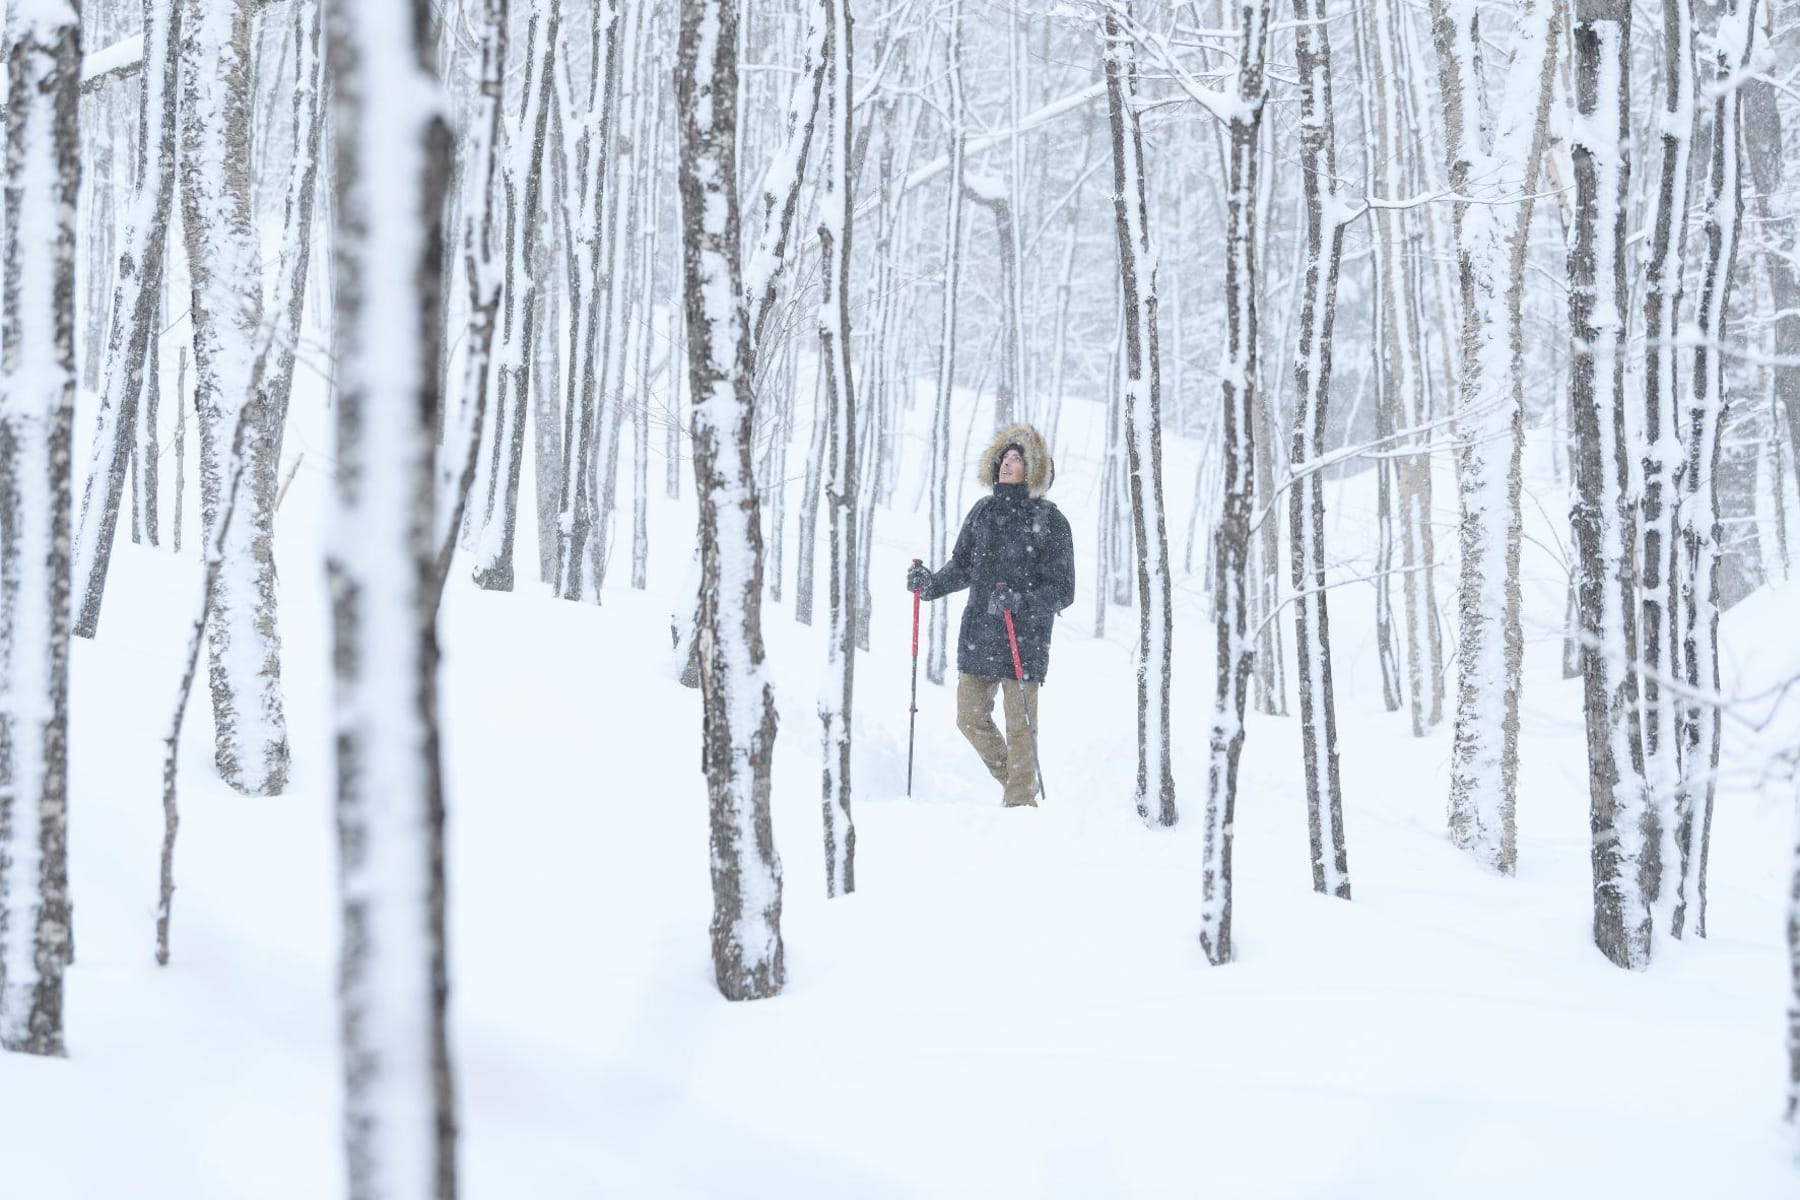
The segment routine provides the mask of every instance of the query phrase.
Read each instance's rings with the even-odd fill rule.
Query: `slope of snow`
[[[1443,831],[1450,730],[1415,742],[1403,714],[1382,713],[1367,585],[1333,594],[1345,811],[1355,902],[1312,894],[1295,719],[1250,718],[1239,804],[1236,963],[1208,969],[1196,943],[1200,806],[1213,663],[1200,579],[1177,579],[1175,773],[1184,824],[1159,835],[1134,815],[1134,615],[1112,609],[1105,639],[1091,637],[1101,410],[1070,402],[1053,493],[1076,528],[1081,597],[1061,622],[1042,708],[1045,807],[1009,811],[954,727],[953,695],[921,681],[915,798],[904,798],[910,619],[902,569],[925,544],[924,511],[909,511],[925,441],[909,436],[897,510],[877,514],[873,650],[856,664],[857,894],[825,901],[815,712],[824,630],[797,627],[790,603],[764,609],[781,713],[773,820],[786,874],[787,992],[771,1002],[727,1005],[710,982],[705,795],[699,771],[698,696],[672,680],[666,628],[687,568],[692,500],[653,499],[649,593],[627,591],[622,537],[601,608],[560,603],[532,583],[513,596],[476,592],[459,568],[442,614],[444,747],[451,807],[452,973],[464,1195],[532,1197],[772,1195],[1683,1196],[1792,1197],[1800,1183],[1781,1140],[1784,875],[1792,792],[1759,765],[1800,730],[1800,704],[1728,728],[1728,769],[1713,833],[1711,940],[1659,946],[1647,974],[1618,972],[1590,946],[1586,778],[1576,682],[1558,678],[1566,497],[1533,450],[1518,878],[1487,876],[1452,849]],[[72,863],[79,960],[69,974],[68,1061],[0,1058],[0,1196],[29,1200],[111,1196],[311,1200],[340,1193],[327,607],[319,545],[330,449],[315,378],[303,370],[287,455],[307,455],[278,521],[286,684],[294,752],[291,792],[275,800],[236,797],[213,777],[203,691],[184,750],[172,965],[153,966],[161,724],[174,684],[197,563],[121,543],[99,642],[75,646]],[[1800,672],[1790,616],[1800,588],[1777,584],[1726,619],[1727,690],[1752,694]],[[1329,486],[1328,554],[1349,568],[1372,555],[1373,482],[1366,473]],[[1171,536],[1185,532],[1196,446],[1169,439]],[[963,396],[952,428],[982,445],[989,408]],[[951,502],[959,517],[978,494],[970,481]],[[535,560],[525,521],[520,578]]]

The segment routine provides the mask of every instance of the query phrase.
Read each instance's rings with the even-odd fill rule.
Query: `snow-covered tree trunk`
[[[3,239],[4,282],[0,340],[0,654],[0,1049],[50,1056],[63,1055],[63,973],[72,956],[68,861],[68,669],[71,632],[70,585],[71,431],[76,383],[74,336],[76,216],[80,179],[78,93],[81,63],[79,3],[62,0],[8,0],[5,33],[8,82]]]
[[[159,492],[161,447],[159,437],[160,407],[160,337],[153,335],[147,339],[148,354],[139,406],[139,419],[131,451],[133,475],[133,525],[134,541],[141,524],[145,542],[154,547],[161,545]],[[156,325],[163,323],[159,314]]]
[[[330,0],[328,32],[334,87],[336,313],[339,329],[335,494],[328,555],[333,601],[341,949],[339,967],[348,1194],[354,1200],[425,1197],[449,1200],[456,1195],[454,1082],[449,1048],[444,813],[437,722],[436,547],[434,543],[434,443],[442,331],[443,208],[453,152],[439,87],[433,73],[430,0]]]
[[[988,177],[964,175],[964,186],[968,199],[989,210],[994,217],[995,245],[999,261],[998,298],[1000,337],[994,416],[995,428],[1001,428],[1025,417],[1020,380],[1024,372],[1020,356],[1021,336],[1017,284],[1020,274],[1017,222],[1011,200],[1001,189],[1000,182]]]
[[[737,0],[693,0],[681,8],[676,83],[686,325],[702,566],[699,640],[704,714],[703,760],[709,796],[713,898],[712,947],[716,983],[728,1000],[760,999],[780,992],[785,974],[780,928],[781,870],[770,823],[771,762],[777,723],[772,686],[765,671],[760,619],[762,544],[752,462],[754,415],[750,333],[742,284],[735,131],[738,101]]]
[[[1795,214],[1795,201],[1785,183],[1785,146],[1780,99],[1772,82],[1752,78],[1741,83],[1744,93],[1745,154],[1752,178],[1762,262],[1767,275],[1774,316],[1771,333],[1773,363],[1769,367],[1771,388],[1785,411],[1789,441],[1794,461],[1800,465],[1800,223]]]
[[[1576,433],[1574,526],[1579,567],[1579,608],[1589,771],[1595,943],[1619,966],[1641,970],[1650,962],[1652,825],[1645,784],[1637,679],[1638,609],[1631,584],[1635,525],[1631,483],[1632,440],[1627,411],[1625,307],[1629,265],[1626,258],[1629,186],[1631,10],[1629,0],[1576,0],[1574,35],[1577,110],[1571,140],[1576,186],[1576,228],[1568,260],[1573,355],[1571,408]]]
[[[258,376],[258,402],[275,431],[274,459],[279,463],[297,358],[313,241],[313,226],[324,125],[325,89],[319,0],[292,0],[290,15],[294,79],[290,101],[292,152],[284,201],[281,250],[268,310],[273,328],[267,333],[270,359]],[[280,499],[279,490],[271,507],[271,516]]]
[[[825,0],[827,27],[824,52],[826,75],[818,228],[821,268],[821,291],[818,326],[829,439],[825,493],[830,522],[830,574],[826,672],[818,707],[823,729],[822,800],[827,896],[835,896],[855,891],[855,833],[851,810],[851,754],[857,594],[857,410],[850,356],[851,334],[849,297],[852,223],[850,106],[854,96],[851,27],[848,0]]]
[[[568,121],[580,129],[574,148],[572,195],[564,201],[573,205],[570,286],[570,364],[565,425],[557,593],[565,599],[598,601],[596,529],[599,519],[598,481],[592,467],[605,456],[597,441],[606,434],[605,414],[600,410],[607,387],[602,372],[612,365],[612,355],[602,351],[603,319],[614,264],[609,256],[615,245],[611,232],[619,208],[617,184],[610,171],[619,123],[621,47],[620,0],[603,0],[592,5],[590,44],[594,48],[585,113],[575,110],[565,67],[560,68],[558,98]]]
[[[1274,619],[1280,608],[1280,541],[1278,456],[1280,452],[1280,388],[1259,376],[1246,381],[1252,403],[1255,502],[1251,512],[1263,514],[1252,530],[1250,573],[1250,623],[1258,631],[1252,657],[1255,686],[1253,700],[1259,713],[1287,717],[1286,656],[1280,621]],[[1250,218],[1260,239],[1272,228],[1274,181],[1278,171],[1256,171],[1255,212]],[[1259,122],[1260,154],[1274,162],[1274,122]],[[1262,371],[1260,351],[1249,358]],[[1259,243],[1255,252],[1259,263],[1264,249]],[[1267,336],[1259,321],[1258,339]]]
[[[1683,418],[1687,457],[1680,511],[1683,587],[1681,660],[1688,692],[1681,716],[1682,788],[1689,800],[1688,818],[1675,834],[1679,867],[1664,866],[1664,879],[1679,889],[1671,904],[1678,932],[1686,903],[1692,903],[1695,935],[1706,935],[1706,873],[1723,715],[1718,705],[1701,698],[1719,692],[1718,478],[1721,434],[1727,407],[1724,374],[1725,325],[1741,235],[1743,99],[1742,80],[1750,71],[1755,49],[1757,0],[1735,0],[1722,20],[1715,41],[1715,63],[1709,94],[1713,101],[1710,160],[1705,201],[1705,256],[1696,319],[1697,333],[1690,393]]]
[[[1636,554],[1641,610],[1638,631],[1642,662],[1643,758],[1652,844],[1647,876],[1656,923],[1678,938],[1683,928],[1685,855],[1678,845],[1691,825],[1691,796],[1682,785],[1677,727],[1680,700],[1662,680],[1676,673],[1681,619],[1677,581],[1681,567],[1677,537],[1677,473],[1683,462],[1678,423],[1678,399],[1682,393],[1678,338],[1687,230],[1691,148],[1695,119],[1694,34],[1692,0],[1663,0],[1660,121],[1661,167],[1652,209],[1650,258],[1644,286],[1645,364],[1643,378],[1641,535]]]
[[[662,138],[665,89],[654,85],[661,82],[660,44],[647,47],[639,56],[640,88],[646,96],[640,138],[644,160],[644,176],[637,195],[640,208],[638,268],[639,276],[632,327],[636,343],[636,372],[631,403],[633,434],[632,589],[643,590],[647,587],[649,462],[651,430],[652,349],[656,341],[655,285],[662,180],[667,164]],[[677,374],[670,356],[668,379]],[[648,41],[653,33],[647,29],[644,35]]]
[[[1424,736],[1442,720],[1443,697],[1441,642],[1438,638],[1430,464],[1426,433],[1401,438],[1401,447],[1417,447],[1417,453],[1394,460],[1392,502],[1402,590],[1402,678],[1414,736]],[[1379,334],[1377,354],[1394,430],[1423,429],[1429,418],[1423,331],[1421,327],[1413,227],[1418,225],[1417,215],[1379,206],[1373,212]],[[1410,164],[1425,154],[1416,142],[1404,78],[1416,65],[1405,59],[1402,26],[1409,18],[1396,0],[1370,0],[1362,30],[1365,42],[1368,129],[1366,139],[1370,191],[1391,202],[1409,193]]]
[[[1449,183],[1456,196],[1454,229],[1461,312],[1461,376],[1455,405],[1459,502],[1458,681],[1449,806],[1451,840],[1480,863],[1508,875],[1515,866],[1518,708],[1523,643],[1520,619],[1521,464],[1524,399],[1521,314],[1527,236],[1555,78],[1555,0],[1514,0],[1509,62],[1498,108],[1491,106],[1485,91],[1482,4],[1477,0],[1431,0],[1441,104],[1448,139]]]
[[[939,567],[947,561],[952,533],[948,508],[950,480],[950,411],[955,378],[955,346],[964,203],[963,177],[966,146],[962,68],[962,0],[951,0],[947,20],[947,108],[950,165],[945,208],[944,262],[941,315],[935,393],[929,448],[930,469],[928,487],[930,561]],[[948,605],[936,604],[929,609],[925,673],[930,683],[941,684],[945,681],[948,640]]]
[[[752,350],[760,351],[779,296],[778,288],[787,263],[794,224],[798,218],[802,191],[827,75],[824,44],[827,27],[826,0],[815,0],[807,6],[807,28],[784,123],[785,139],[768,164],[757,199],[760,221],[758,237],[744,265],[745,292],[750,311]],[[764,355],[758,352],[755,359],[762,371]]]
[[[531,372],[539,281],[534,266],[540,238],[547,230],[541,200],[555,48],[560,25],[560,2],[553,0],[546,11],[534,5],[527,19],[520,115],[516,127],[503,129],[503,80],[508,65],[504,13],[497,28],[491,11],[483,14],[482,74],[479,97],[469,119],[472,136],[465,141],[465,170],[476,172],[474,185],[466,188],[463,223],[466,286],[469,290],[469,326],[461,408],[476,427],[490,430],[475,525],[473,579],[483,589],[506,591],[513,587],[519,487],[523,463],[525,419],[533,389],[543,390]],[[506,229],[503,244],[494,246],[494,206],[503,198]],[[502,133],[509,134],[502,159]]]
[[[1114,9],[1108,8],[1102,22],[1111,139],[1116,237],[1124,319],[1123,402],[1133,537],[1136,550],[1140,624],[1137,659],[1138,759],[1135,801],[1139,816],[1153,826],[1172,827],[1177,820],[1170,726],[1173,618],[1162,472],[1160,363],[1157,327],[1157,260],[1149,229],[1143,143],[1137,108],[1137,66]]]
[[[1240,0],[1238,7],[1238,75],[1230,124],[1225,261],[1226,339],[1221,369],[1223,415],[1222,494],[1214,537],[1213,606],[1216,635],[1217,679],[1209,744],[1208,791],[1204,813],[1201,873],[1202,903],[1200,941],[1207,959],[1216,966],[1232,960],[1232,856],[1237,778],[1253,655],[1247,589],[1251,534],[1250,518],[1255,498],[1254,389],[1257,376],[1259,162],[1260,128],[1267,94],[1264,73],[1271,0]]]
[[[182,0],[181,63],[181,195],[192,295],[203,527],[209,532],[218,518],[230,444],[240,408],[250,405],[243,447],[244,495],[229,526],[209,627],[209,677],[216,732],[216,761],[224,780],[246,795],[275,795],[285,787],[289,755],[281,689],[273,531],[282,414],[271,411],[263,394],[252,394],[254,342],[263,317],[262,273],[250,193],[249,154],[251,107],[250,51],[251,0]]]
[[[143,57],[150,68],[141,72],[139,105],[140,153],[121,237],[122,250],[116,273],[111,317],[106,337],[106,365],[98,406],[99,415],[84,481],[74,565],[78,604],[74,628],[77,636],[95,636],[123,488],[126,459],[139,422],[138,401],[148,386],[144,369],[157,328],[167,230],[172,214],[176,161],[178,73],[182,0],[145,0]],[[149,464],[140,453],[139,473],[148,472]]]
[[[802,483],[801,505],[798,519],[794,593],[795,618],[802,625],[812,625],[815,588],[818,512],[824,485],[825,461],[828,450],[829,417],[822,373],[814,372],[810,429]]]
[[[1292,583],[1295,589],[1296,654],[1313,882],[1317,892],[1349,900],[1351,892],[1342,815],[1331,668],[1324,543],[1325,515],[1323,472],[1312,464],[1324,454],[1338,278],[1347,205],[1339,194],[1333,123],[1330,52],[1324,0],[1295,0],[1297,62],[1301,80],[1301,168],[1304,209],[1305,266],[1295,364],[1298,403],[1292,436],[1291,470],[1295,473],[1290,509]]]
[[[637,3],[625,7],[617,33],[620,43],[617,125],[611,164],[610,201],[607,206],[606,230],[611,243],[606,256],[606,296],[601,325],[600,375],[603,412],[588,468],[594,483],[594,533],[588,540],[588,565],[584,568],[592,579],[592,601],[598,603],[611,556],[617,505],[618,462],[623,418],[628,405],[627,384],[633,353],[633,332],[629,313],[636,275],[647,266],[633,251],[647,180],[645,173],[648,148],[641,121],[647,107],[642,63],[650,4]]]

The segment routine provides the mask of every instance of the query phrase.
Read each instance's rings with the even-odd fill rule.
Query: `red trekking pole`
[[[914,589],[912,612],[912,647],[911,698],[909,714],[909,727],[907,797],[911,795],[913,772],[914,738],[916,729],[918,656],[921,592]],[[922,566],[922,560],[916,558],[912,561],[915,566]]]
[[[1024,678],[1011,609],[1002,610],[1008,636],[1020,698],[1021,708],[1030,738],[1032,749],[1034,768],[1039,786],[1039,796],[1047,800],[1035,731],[1024,686]],[[996,584],[997,591],[1005,584]]]

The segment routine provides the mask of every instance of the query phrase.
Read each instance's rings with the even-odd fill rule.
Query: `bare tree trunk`
[[[158,426],[160,415],[160,338],[158,334],[162,322],[159,315],[153,325],[149,339],[143,391],[140,401],[138,426],[133,444],[134,498],[133,523],[134,533],[141,524],[146,542],[154,548],[160,545],[159,469],[161,451]]]
[[[1441,642],[1438,636],[1428,434],[1402,439],[1420,452],[1391,462],[1391,499],[1394,536],[1400,551],[1403,621],[1400,671],[1414,736],[1423,736],[1441,721],[1443,699]],[[1429,418],[1417,258],[1424,255],[1418,214],[1381,207],[1373,211],[1381,378],[1391,434],[1399,429],[1423,429]],[[1409,191],[1408,181],[1421,173],[1412,167],[1422,155],[1404,81],[1414,64],[1404,57],[1403,23],[1410,19],[1395,0],[1373,0],[1361,29],[1368,68],[1365,84],[1370,190],[1387,200],[1398,200]]]
[[[619,74],[621,67],[620,0],[606,0],[592,7],[594,53],[585,120],[575,147],[575,186],[571,284],[569,397],[565,425],[557,594],[566,599],[598,602],[597,551],[590,542],[598,536],[599,500],[593,464],[604,459],[603,449],[597,443],[607,432],[602,406],[607,387],[601,371],[612,365],[612,355],[602,351],[602,322],[614,263],[609,256],[615,247],[611,224],[619,215],[618,187],[608,187],[619,120]]]
[[[1246,583],[1251,538],[1250,517],[1255,496],[1254,389],[1257,376],[1259,158],[1262,116],[1267,96],[1264,73],[1268,39],[1269,0],[1239,0],[1238,11],[1239,50],[1235,105],[1230,123],[1225,270],[1226,342],[1221,369],[1223,412],[1222,497],[1214,539],[1214,617],[1216,632],[1217,681],[1209,743],[1208,793],[1204,816],[1201,874],[1202,897],[1200,943],[1209,962],[1217,966],[1232,960],[1232,858],[1237,780],[1253,654]]]
[[[42,1056],[63,1056],[63,972],[73,957],[67,850],[68,667],[71,633],[70,536],[72,423],[76,384],[74,333],[76,221],[81,165],[78,121],[81,31],[79,2],[14,3],[7,12],[8,99],[4,183],[4,301],[0,327],[0,573],[6,584],[0,591],[0,1048]]]
[[[829,441],[826,493],[831,535],[826,679],[818,709],[823,728],[822,802],[827,895],[833,897],[855,891],[855,831],[851,811],[851,758],[857,586],[857,412],[850,358],[851,329],[849,297],[852,223],[850,106],[854,98],[851,25],[848,0],[822,0],[826,30],[824,60],[827,75],[819,227],[822,290],[818,322]]]
[[[949,0],[947,53],[948,121],[950,172],[947,187],[943,296],[937,369],[937,385],[931,426],[929,492],[930,549],[931,563],[941,566],[948,560],[950,533],[948,502],[950,463],[950,412],[955,376],[955,345],[963,221],[965,132],[962,69],[962,0]],[[941,685],[945,682],[948,638],[948,605],[932,605],[929,614],[926,662],[927,681]]]
[[[1314,890],[1349,900],[1351,893],[1343,826],[1331,668],[1324,543],[1325,512],[1323,472],[1311,465],[1324,454],[1337,290],[1346,205],[1338,191],[1329,50],[1324,0],[1295,0],[1296,50],[1301,82],[1301,174],[1304,199],[1306,257],[1295,364],[1298,405],[1292,437],[1294,484],[1290,507],[1292,581],[1295,589],[1296,653]]]
[[[534,6],[528,17],[521,110],[507,156],[500,162],[506,43],[503,29],[483,49],[482,101],[470,122],[483,130],[470,144],[468,161],[481,177],[467,190],[463,230],[471,321],[461,408],[472,422],[464,437],[485,426],[490,432],[480,505],[475,520],[473,580],[483,589],[506,591],[514,587],[518,492],[522,470],[525,418],[534,384],[531,375],[538,283],[535,267],[541,228],[542,180],[557,39],[561,22],[560,0],[551,0],[547,13]],[[504,197],[506,228],[503,248],[493,246],[494,205]],[[504,278],[495,278],[496,260],[504,255]],[[498,313],[500,349],[493,353]]]
[[[248,795],[278,795],[285,787],[289,755],[281,688],[272,528],[283,414],[271,410],[267,394],[250,392],[256,332],[263,319],[262,277],[250,198],[248,167],[251,106],[249,0],[218,4],[185,0],[181,46],[181,192],[192,292],[203,526],[209,532],[219,516],[230,434],[241,406],[251,405],[243,450],[246,492],[227,530],[225,556],[209,627],[209,675],[215,723],[217,766],[228,784]]]
[[[1690,396],[1684,413],[1687,459],[1680,513],[1684,620],[1681,655],[1688,691],[1681,718],[1683,792],[1690,798],[1686,819],[1674,836],[1680,864],[1673,877],[1678,888],[1671,932],[1680,931],[1686,903],[1692,902],[1695,935],[1706,936],[1706,874],[1722,723],[1721,708],[1698,697],[1716,694],[1719,688],[1719,580],[1718,576],[1720,431],[1727,417],[1723,350],[1726,319],[1741,233],[1743,92],[1734,82],[1748,73],[1755,54],[1756,0],[1735,0],[1722,20],[1715,53],[1711,158],[1704,211],[1706,252],[1696,322],[1698,327]]]
[[[623,20],[617,116],[620,137],[615,140],[611,166],[613,172],[606,232],[612,243],[607,255],[605,308],[602,319],[601,385],[604,410],[599,427],[603,436],[595,443],[588,467],[598,499],[594,533],[587,543],[593,602],[598,604],[611,554],[617,503],[617,470],[623,417],[627,407],[626,384],[633,353],[629,312],[636,273],[645,266],[633,253],[646,178],[643,166],[648,145],[640,125],[645,99],[641,67],[648,3],[628,6]]]
[[[1169,711],[1172,664],[1172,605],[1162,473],[1161,430],[1161,386],[1157,316],[1157,258],[1150,238],[1143,143],[1136,106],[1137,70],[1129,39],[1123,35],[1113,11],[1108,9],[1102,26],[1112,148],[1115,220],[1124,318],[1123,410],[1140,606],[1137,682],[1138,715],[1136,805],[1139,816],[1153,826],[1170,827],[1177,822]]]
[[[1279,386],[1264,386],[1275,382],[1258,377],[1246,382],[1252,404],[1255,503],[1252,511],[1262,515],[1252,531],[1250,623],[1259,630],[1252,658],[1256,686],[1254,700],[1258,711],[1267,715],[1287,716],[1286,658],[1280,622],[1273,618],[1280,608],[1280,522],[1276,517],[1281,501],[1277,466],[1280,443]],[[1265,237],[1270,230],[1275,171],[1257,171],[1253,221],[1258,237]],[[1259,153],[1274,162],[1273,123],[1258,122]],[[1248,359],[1262,369],[1254,353]],[[1266,334],[1258,321],[1257,337]],[[1266,26],[1268,12],[1261,18]]]
[[[436,709],[438,548],[434,543],[434,422],[439,406],[444,204],[453,153],[433,70],[429,0],[332,0],[328,27],[335,100],[337,207],[335,309],[341,329],[334,526],[328,558],[333,598],[340,904],[343,935],[340,962],[348,1195],[354,1200],[456,1195],[454,1081],[449,1048],[444,811]]]
[[[1679,830],[1691,826],[1691,797],[1682,785],[1677,726],[1680,701],[1661,681],[1676,672],[1681,618],[1679,590],[1680,550],[1677,538],[1677,472],[1681,451],[1677,417],[1681,382],[1678,336],[1686,242],[1691,149],[1695,119],[1694,37],[1692,0],[1663,0],[1662,41],[1661,172],[1653,209],[1650,258],[1644,290],[1646,360],[1643,383],[1641,537],[1637,549],[1641,611],[1638,630],[1642,664],[1643,749],[1648,829],[1646,876],[1654,921],[1679,938],[1682,925]]]
[[[685,308],[703,575],[699,592],[705,774],[708,782],[714,907],[711,928],[715,978],[723,995],[736,1001],[778,994],[786,977],[780,932],[781,870],[771,830],[769,797],[776,719],[773,691],[764,669],[760,616],[762,544],[752,465],[753,430],[752,350],[741,275],[735,131],[738,102],[736,0],[695,0],[682,7],[676,78],[685,275]]]
[[[1766,80],[1750,79],[1742,82],[1746,155],[1753,182],[1757,221],[1761,234],[1761,258],[1767,274],[1775,316],[1772,332],[1771,386],[1784,411],[1794,462],[1800,467],[1800,221],[1796,220],[1790,191],[1784,184],[1784,138],[1780,106],[1774,86]],[[1800,482],[1800,469],[1794,475]]]
[[[633,327],[638,347],[635,392],[632,405],[633,432],[633,542],[631,586],[638,591],[647,587],[649,466],[653,332],[655,325],[655,287],[661,190],[658,184],[665,170],[661,136],[664,89],[653,85],[660,80],[660,66],[652,67],[658,51],[647,45],[640,55],[640,90],[653,99],[645,101],[640,135],[646,173],[638,190],[639,218],[639,283]],[[675,374],[671,358],[669,376]]]
[[[1599,949],[1617,965],[1640,970],[1650,963],[1653,826],[1646,794],[1637,683],[1638,607],[1632,593],[1632,560],[1635,535],[1629,464],[1633,449],[1627,419],[1625,366],[1630,120],[1630,0],[1577,0],[1574,49],[1578,111],[1572,143],[1577,199],[1576,230],[1568,261],[1573,348],[1572,407],[1577,440],[1575,529],[1580,575],[1579,597],[1591,808],[1594,934]]]
[[[77,636],[95,636],[122,494],[125,463],[138,420],[138,401],[145,389],[144,366],[155,338],[167,232],[171,217],[177,161],[176,143],[182,0],[144,0],[144,59],[151,67],[141,73],[139,115],[141,150],[123,233],[107,339],[106,371],[99,400],[99,416],[84,483],[74,567],[79,600],[74,629]],[[146,470],[140,454],[140,473]]]
[[[1451,767],[1449,826],[1454,844],[1502,875],[1515,870],[1518,705],[1522,656],[1519,569],[1523,392],[1521,310],[1525,251],[1533,204],[1531,195],[1545,143],[1554,81],[1556,0],[1518,0],[1514,2],[1510,59],[1499,109],[1491,109],[1484,90],[1481,6],[1476,0],[1431,0],[1441,99],[1448,136],[1449,179],[1453,189],[1463,352],[1456,415],[1458,481],[1461,505],[1457,705]]]
[[[797,533],[794,604],[796,620],[803,625],[812,625],[815,586],[818,514],[822,490],[830,420],[821,369],[814,377],[812,412]]]
[[[1020,314],[1017,280],[1020,274],[1017,222],[1012,204],[991,179],[965,175],[963,186],[969,199],[992,212],[995,224],[995,243],[1000,265],[998,285],[1001,293],[999,311],[1002,348],[995,397],[994,419],[996,428],[1001,428],[1025,417],[1020,388],[1022,376]]]

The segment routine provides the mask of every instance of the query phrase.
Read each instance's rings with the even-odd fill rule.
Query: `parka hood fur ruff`
[[[985,487],[990,489],[996,484],[1000,459],[1007,446],[1015,443],[1022,448],[1026,461],[1026,483],[1029,495],[1034,499],[1044,496],[1054,479],[1054,465],[1047,446],[1041,434],[1029,424],[1017,423],[1001,428],[977,461],[977,480]]]

